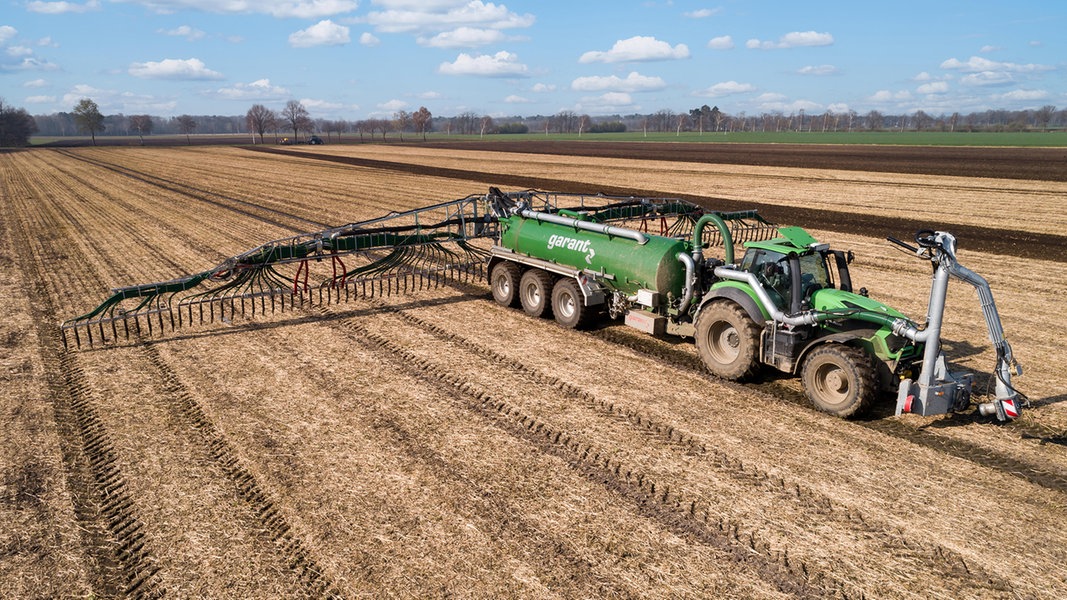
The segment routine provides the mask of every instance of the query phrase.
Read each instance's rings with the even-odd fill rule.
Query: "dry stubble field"
[[[1065,228],[1067,183],[997,179],[369,146],[315,148],[319,156],[256,153],[242,148],[93,148],[0,153],[3,214],[0,344],[0,414],[5,426],[0,458],[0,591],[11,597],[675,597],[1059,598],[1067,594],[1067,449],[1062,442],[1067,422],[1060,301],[1067,289],[1062,260],[1022,258],[961,238],[960,260],[990,280],[1015,354],[1028,370],[1016,382],[1034,403],[1021,421],[1005,426],[969,417],[892,417],[887,407],[865,420],[843,421],[807,409],[793,380],[772,377],[742,386],[705,376],[690,345],[650,338],[617,324],[579,333],[496,306],[480,280],[404,296],[287,313],[234,325],[200,326],[140,343],[78,352],[64,350],[55,324],[96,304],[111,286],[160,280],[203,269],[263,241],[485,191],[490,184],[512,189],[523,176],[579,188],[628,187],[774,206],[825,241],[858,252],[853,278],[878,298],[921,318],[929,288],[929,267],[891,248],[881,237],[913,232],[843,233],[805,223],[805,210],[922,220],[934,227],[997,226],[1057,238]],[[974,291],[957,285],[950,290],[946,345],[953,361],[987,376],[993,363]],[[410,164],[453,170],[438,176],[411,171]],[[318,159],[373,159],[374,167]]]

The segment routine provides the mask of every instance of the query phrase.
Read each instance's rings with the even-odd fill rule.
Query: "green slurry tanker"
[[[136,342],[194,323],[232,322],[259,314],[410,292],[451,283],[488,279],[494,301],[538,317],[552,317],[565,328],[582,328],[605,316],[652,335],[692,338],[708,371],[727,380],[745,380],[766,367],[799,376],[809,400],[820,410],[843,417],[854,415],[883,395],[896,396],[896,412],[929,415],[965,410],[972,404],[972,374],[950,372],[941,347],[941,328],[949,279],[961,280],[976,288],[996,355],[994,391],[975,401],[981,414],[1005,421],[1018,417],[1026,398],[1012,386],[1011,377],[1022,373],[1005,338],[988,283],[956,260],[956,239],[946,231],[918,231],[914,243],[887,239],[934,267],[927,317],[922,324],[869,297],[865,289],[854,291],[849,273],[853,253],[833,250],[798,227],[776,227],[753,211],[713,212],[678,198],[618,197],[533,191],[504,193],[492,187],[489,192],[265,243],[201,272],[161,282],[116,288],[99,306],[60,325],[66,347],[114,343],[123,338]]]

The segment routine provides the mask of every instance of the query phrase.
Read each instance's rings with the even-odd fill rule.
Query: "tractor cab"
[[[781,236],[767,241],[745,242],[746,252],[740,264],[740,269],[754,274],[767,291],[779,309],[788,314],[794,314],[813,308],[813,293],[823,289],[838,289],[851,292],[851,282],[848,272],[848,264],[851,260],[851,253],[830,250],[828,244],[820,243],[800,227],[782,227],[778,229]],[[836,270],[837,282],[833,275]]]

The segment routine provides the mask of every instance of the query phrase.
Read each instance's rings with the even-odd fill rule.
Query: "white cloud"
[[[688,47],[684,44],[679,44],[673,47],[668,43],[649,36],[637,36],[617,41],[609,51],[587,51],[579,59],[579,63],[603,62],[607,63],[682,59],[690,57]]]
[[[526,77],[528,68],[525,64],[518,62],[518,55],[504,51],[500,51],[493,55],[482,55],[474,56],[464,53],[459,54],[455,61],[442,63],[438,68],[439,73],[447,75],[471,75],[491,77]]]
[[[781,37],[777,42],[767,41],[762,41],[758,39],[749,39],[746,43],[746,47],[752,49],[778,49],[798,47],[802,47],[823,46],[832,45],[834,40],[831,34],[812,31],[804,32],[790,32]]]
[[[407,102],[397,99],[393,99],[377,105],[378,108],[392,112],[403,110],[411,106]]]
[[[191,27],[187,25],[183,25],[170,30],[158,30],[158,32],[168,36],[183,37],[190,41],[195,41],[203,38],[206,34],[202,31]]]
[[[52,36],[47,36],[42,38],[37,41],[37,45],[41,47],[59,47],[58,43],[55,43],[51,37]]]
[[[0,44],[5,44],[9,40],[13,38],[18,34],[17,30],[13,27],[6,25],[2,25],[4,26],[0,26]]]
[[[959,70],[963,72],[990,72],[994,71],[1018,73],[1031,73],[1052,70],[1051,66],[1030,63],[1022,64],[994,61],[980,57],[973,56],[965,62],[952,58],[943,61],[940,66],[942,69]]]
[[[25,46],[17,45],[6,48],[5,52],[10,56],[17,57],[21,57],[28,56],[33,54],[33,50]]]
[[[347,44],[350,40],[348,27],[337,24],[327,18],[303,30],[298,31],[290,35],[288,39],[291,46],[298,48],[304,48],[318,46],[330,46]]]
[[[264,78],[248,83],[236,83],[232,87],[220,88],[214,92],[219,97],[230,100],[277,100],[284,99],[290,96],[290,91],[283,87],[272,85],[269,79]]]
[[[981,71],[983,72],[969,73],[960,79],[961,84],[969,86],[1001,86],[1010,85],[1016,82],[1016,78],[1012,73],[1004,71]]]
[[[987,53],[1001,50],[1002,48],[998,46],[990,45],[985,45],[981,47],[980,52]]]
[[[578,111],[591,113],[595,114],[600,113],[613,113],[625,110],[637,110],[639,107],[633,103],[632,97],[628,94],[623,92],[609,92],[599,96],[591,97],[583,97],[575,107]]]
[[[632,92],[660,90],[666,88],[666,83],[662,78],[656,77],[643,76],[636,72],[632,72],[624,79],[615,76],[603,77],[593,76],[576,78],[571,85],[572,90],[589,92],[609,90],[613,91]]]
[[[23,83],[23,87],[28,88],[41,88],[47,86],[47,82],[43,79],[36,79]]]
[[[56,64],[52,63],[32,57],[28,57],[16,64],[4,64],[0,63],[0,71],[28,71],[32,70],[47,71],[57,70],[59,68]]]
[[[57,1],[53,2],[36,0],[27,3],[26,7],[28,11],[37,13],[46,14],[83,13],[99,10],[100,4],[98,0],[90,0],[84,4],[62,1]]]
[[[1016,101],[1027,101],[1044,100],[1050,97],[1049,92],[1042,90],[1015,90],[1007,93],[992,96],[995,100]]]
[[[336,111],[348,108],[344,104],[335,102],[308,98],[304,98],[299,101],[307,110],[325,112]]]
[[[726,35],[713,38],[707,43],[707,47],[712,49],[723,50],[733,49],[735,45],[730,35]]]
[[[504,98],[505,103],[513,104],[517,104],[530,103],[531,101],[524,97],[516,95],[510,95]]]
[[[152,79],[191,80],[209,80],[222,79],[223,75],[207,68],[201,60],[194,58],[188,59],[167,59],[157,62],[132,63],[128,70],[129,74],[136,77]]]
[[[30,104],[46,104],[53,103],[57,100],[55,96],[43,95],[38,95],[34,96],[29,96],[24,99],[25,103]]]
[[[798,70],[798,73],[804,75],[809,75],[822,76],[835,74],[839,71],[834,65],[809,65]]]
[[[537,83],[531,87],[531,91],[538,93],[543,93],[554,92],[556,89],[556,85],[550,84]]]
[[[827,108],[828,111],[835,114],[842,114],[850,112],[850,106],[846,103],[831,103]]]
[[[930,82],[917,87],[916,91],[921,94],[934,94],[947,92],[949,88],[948,83],[943,81],[938,81],[934,82]]]
[[[912,81],[921,82],[929,81],[933,79],[929,73],[924,71],[916,75]]]
[[[182,0],[113,0],[141,5],[162,14],[169,14],[185,10],[194,10],[206,12],[228,14],[265,14],[280,18],[293,18],[312,19],[352,12],[358,8],[358,0]]]
[[[374,3],[387,7],[382,11],[371,11],[363,20],[375,27],[377,31],[390,33],[448,31],[463,27],[487,29],[501,29],[524,28],[532,26],[536,18],[531,14],[520,15],[509,10],[504,4],[485,3],[480,0],[424,1],[400,1],[378,0]]]
[[[360,35],[359,42],[362,45],[370,47],[374,47],[380,45],[381,40],[369,32],[365,32]]]
[[[705,9],[707,8],[683,13],[684,17],[692,19],[699,19],[711,17],[722,12],[722,8],[710,9]]]
[[[502,41],[505,36],[500,30],[465,27],[461,27],[454,30],[443,32],[429,38],[421,36],[416,40],[419,45],[430,47],[449,48],[465,47],[470,48],[482,46]]]
[[[879,90],[869,97],[868,98],[869,101],[879,103],[884,103],[894,101],[904,101],[909,100],[913,97],[910,92],[906,90],[902,90],[897,92],[892,92],[888,90]]]
[[[717,97],[745,93],[756,91],[756,87],[751,84],[745,83],[740,83],[732,80],[729,81],[717,83],[703,90],[697,92],[694,94],[698,96]]]
[[[421,99],[428,100],[439,99],[443,97],[441,93],[434,91],[428,91],[426,92],[421,92],[415,96]]]

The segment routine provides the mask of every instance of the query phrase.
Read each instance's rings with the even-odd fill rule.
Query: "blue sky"
[[[930,114],[1067,105],[1067,4],[1059,0],[972,1],[822,2],[646,0],[499,1],[473,0],[0,0],[0,98],[35,115],[69,110],[83,97],[93,98],[105,114],[244,114],[254,102],[278,109],[291,99],[301,100],[314,118],[380,118],[426,106],[436,117],[472,112],[494,116],[554,114],[564,110],[593,115],[686,111],[707,103],[732,114],[848,112],[900,114],[923,110]]]

